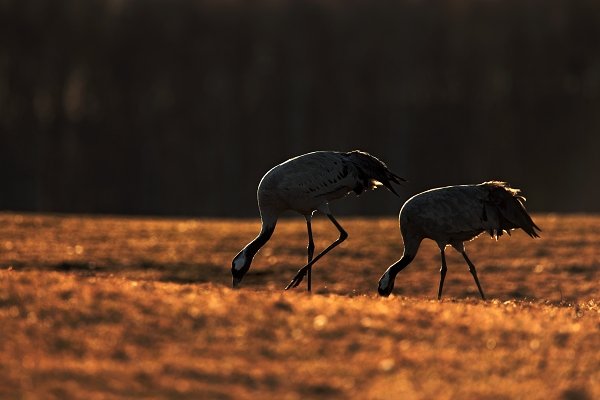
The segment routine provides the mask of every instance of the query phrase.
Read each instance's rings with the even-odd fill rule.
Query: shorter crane
[[[433,189],[418,194],[406,201],[400,212],[400,228],[404,243],[404,253],[400,260],[389,267],[379,280],[378,291],[381,296],[389,296],[393,289],[396,275],[408,265],[415,257],[422,240],[426,238],[434,240],[440,248],[441,256],[440,282],[438,292],[438,300],[441,299],[443,286],[447,269],[445,257],[445,249],[449,244],[462,254],[476,283],[481,296],[485,301],[485,296],[477,276],[476,268],[467,255],[463,242],[472,240],[484,232],[488,232],[492,238],[498,238],[505,232],[509,234],[512,229],[522,228],[531,238],[540,237],[536,231],[542,231],[533,221],[524,206],[525,198],[519,194],[521,190],[510,188],[506,182],[490,181],[479,184],[451,186]]]

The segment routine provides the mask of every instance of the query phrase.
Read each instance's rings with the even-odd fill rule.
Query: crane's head
[[[242,280],[244,276],[249,269],[252,261],[252,257],[248,257],[244,249],[237,254],[234,258],[232,262],[232,266],[231,270],[232,276],[232,287],[236,288]]]
[[[390,295],[394,287],[394,285],[395,277],[392,277],[388,270],[382,276],[379,281],[378,288],[378,292],[380,296],[387,297]]]
[[[379,295],[386,297],[390,295],[394,287],[395,278],[397,274],[409,264],[415,257],[406,252],[406,247],[405,247],[405,251],[401,259],[394,264],[389,267],[380,278],[378,286],[378,291]],[[417,249],[420,240],[416,243]],[[405,242],[405,246],[409,243]],[[413,249],[415,253],[416,253],[416,249]]]

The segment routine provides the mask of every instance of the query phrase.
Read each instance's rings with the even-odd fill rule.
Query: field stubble
[[[12,398],[279,398],[449,399],[453,398],[600,399],[600,322],[598,272],[600,261],[600,218],[595,216],[535,215],[535,221],[543,228],[542,239],[532,240],[520,231],[496,242],[484,236],[466,245],[490,301],[480,301],[467,267],[457,253],[448,250],[448,270],[442,303],[435,300],[439,275],[439,251],[433,243],[425,241],[415,261],[397,276],[395,295],[385,300],[376,296],[376,283],[383,270],[401,256],[402,247],[396,219],[339,218],[351,237],[313,268],[313,296],[301,288],[285,293],[281,290],[305,260],[306,233],[303,219],[281,220],[271,241],[259,253],[240,290],[230,290],[230,260],[260,229],[257,220],[164,219],[34,215],[3,213],[0,220],[0,398]],[[313,227],[317,252],[336,238],[336,230],[324,219],[317,219]]]

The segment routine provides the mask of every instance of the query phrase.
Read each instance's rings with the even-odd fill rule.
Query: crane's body
[[[478,279],[474,265],[468,258],[464,246],[464,242],[474,239],[482,233],[487,232],[496,239],[506,232],[510,235],[512,229],[522,228],[531,238],[539,237],[535,229],[540,230],[528,214],[523,204],[525,200],[518,189],[511,188],[504,182],[491,181],[475,185],[467,185],[451,186],[428,190],[412,197],[403,206],[400,212],[400,228],[404,243],[404,255],[398,262],[389,267],[380,280],[378,289],[380,294],[386,296],[390,294],[393,288],[395,276],[413,260],[423,239],[433,239],[440,249],[442,261],[440,285],[437,298],[441,298],[443,284],[446,272],[445,247],[450,245],[463,255],[475,280],[482,298],[485,298]]]
[[[369,174],[366,153],[352,152],[348,153],[325,151],[317,151],[293,158],[272,168],[260,181],[257,194],[260,210],[278,215],[287,210],[296,211],[303,215],[308,215],[325,206],[331,201],[341,198],[352,192],[360,194],[367,189],[373,189],[380,181],[375,177],[376,173]],[[390,190],[394,191],[389,182],[389,177],[383,175],[379,177]],[[379,165],[372,163],[375,167]]]
[[[347,234],[335,219],[329,209],[329,202],[343,197],[352,192],[358,195],[364,191],[374,189],[381,184],[396,194],[390,182],[399,183],[404,180],[390,171],[384,163],[369,154],[359,151],[346,152],[324,151],[317,151],[293,158],[272,168],[260,181],[257,193],[257,197],[262,223],[261,233],[237,254],[232,263],[233,286],[236,287],[250,267],[253,257],[264,244],[268,241],[274,230],[279,216],[285,211],[290,210],[298,212],[306,218],[309,239],[308,248],[308,264],[301,268],[287,288],[296,287],[308,272],[308,290],[310,290],[311,281],[310,274],[312,264],[345,239]],[[313,259],[314,245],[312,237],[311,220],[314,211],[319,211],[327,215],[340,233],[340,238]]]

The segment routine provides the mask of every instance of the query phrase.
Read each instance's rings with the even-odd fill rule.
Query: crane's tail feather
[[[489,201],[494,204],[498,211],[500,224],[499,231],[504,230],[508,232],[512,229],[520,228],[527,233],[530,237],[535,238],[540,237],[537,231],[542,231],[534,222],[525,207],[525,197],[522,196],[520,190],[509,187],[507,183],[493,181],[485,183],[490,189],[490,196]]]
[[[368,187],[372,189],[376,187],[378,182],[380,183],[397,196],[399,196],[395,190],[391,183],[401,184],[402,182],[406,182],[406,179],[401,177],[389,170],[389,168],[381,161],[375,157],[365,152],[356,150],[346,153],[354,163],[361,179],[368,183]]]

